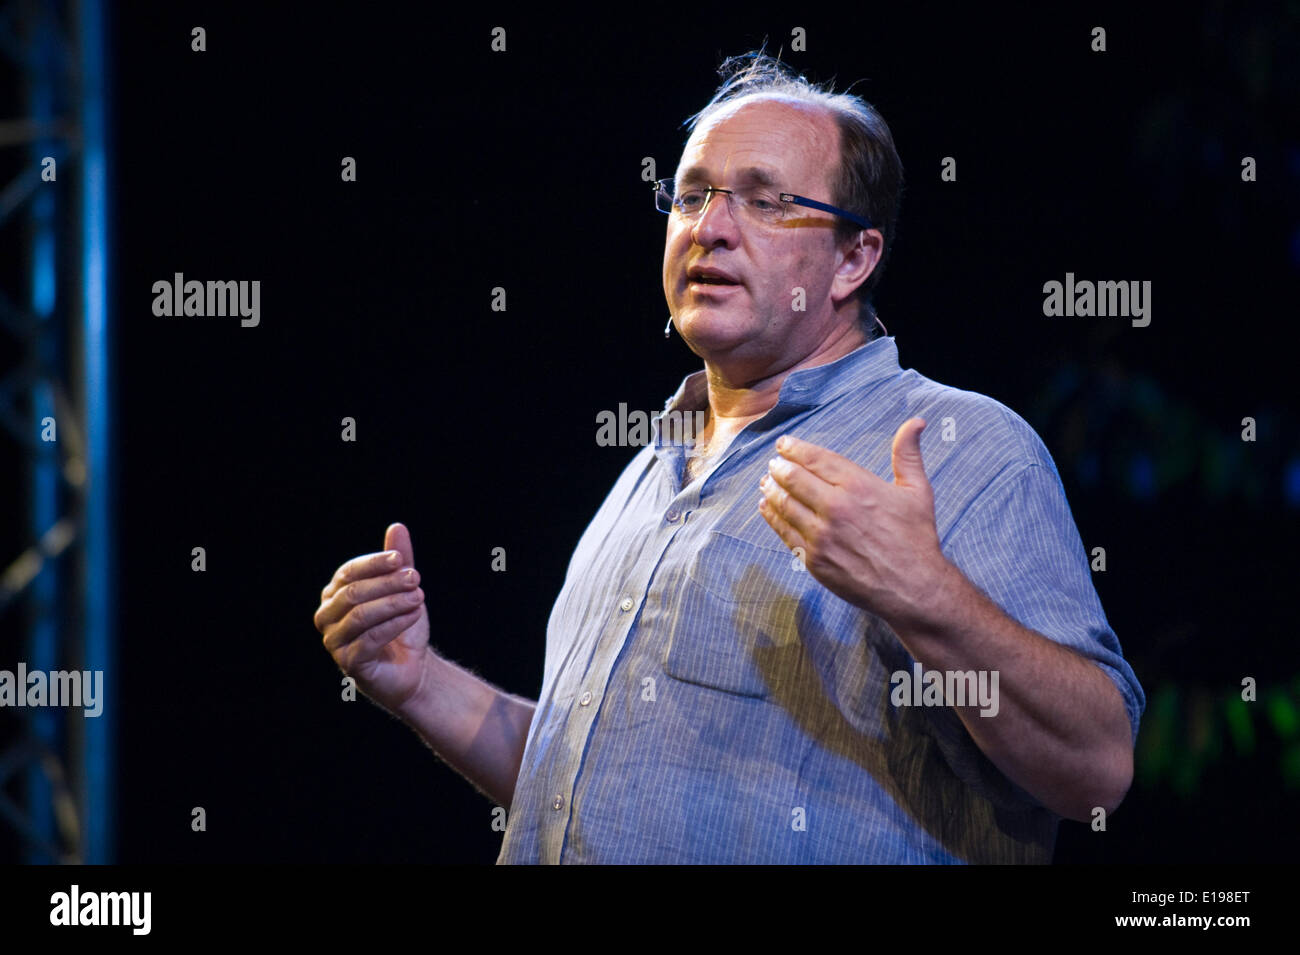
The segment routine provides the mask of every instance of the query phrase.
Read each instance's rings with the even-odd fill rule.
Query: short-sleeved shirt
[[[667,415],[624,470],[577,545],[548,624],[543,682],[508,817],[500,863],[865,863],[1050,862],[1060,818],[1004,775],[978,748],[951,705],[903,705],[890,699],[898,672],[914,674],[913,659],[883,619],[832,594],[805,569],[758,512],[759,484],[780,436],[789,434],[832,450],[890,481],[892,438],[912,415],[927,419],[920,450],[934,493],[936,525],[944,555],[1012,619],[1092,661],[1113,681],[1125,701],[1135,741],[1146,699],[1095,594],[1087,557],[1053,460],[1025,420],[991,397],[943,385],[900,367],[895,339],[884,336],[831,363],[789,373],[776,405],[746,427],[694,481],[685,471],[688,438]],[[691,412],[708,407],[704,372],[686,377],[664,411]]]

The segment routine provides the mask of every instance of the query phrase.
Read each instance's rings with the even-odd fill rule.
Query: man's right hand
[[[368,697],[395,714],[419,692],[429,653],[429,623],[408,530],[398,522],[387,527],[384,552],[355,557],[340,566],[321,594],[321,603],[313,618],[316,628],[322,633],[324,646],[344,673],[352,677]]]

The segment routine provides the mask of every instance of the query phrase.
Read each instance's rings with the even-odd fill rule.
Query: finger
[[[352,581],[342,586],[327,600],[323,601],[314,618],[315,627],[323,633],[326,627],[340,619],[355,606],[391,594],[413,589],[419,584],[419,572],[409,567],[385,575]]]
[[[926,420],[917,416],[906,420],[898,429],[894,437],[891,454],[891,464],[896,485],[910,487],[923,487],[930,485],[925,471],[920,446],[920,435],[926,426]]]
[[[847,486],[867,475],[866,479],[884,483],[878,476],[848,459],[831,450],[786,434],[776,441],[776,449],[780,457],[798,463],[826,482],[838,486]]]
[[[412,543],[409,531],[402,523],[393,523],[387,529],[385,535],[385,550],[397,550],[402,556],[402,566],[415,567]]]
[[[830,505],[835,496],[841,493],[838,487],[826,481],[800,464],[785,458],[778,457],[771,460],[768,465],[768,476],[772,479],[793,498],[819,514],[827,515],[830,510]]]
[[[384,552],[364,555],[350,560],[340,566],[331,580],[322,591],[322,601],[328,600],[342,587],[353,581],[367,578],[391,572],[404,566],[401,555],[397,551],[389,550]]]
[[[813,536],[822,522],[816,513],[768,475],[760,484],[760,490],[771,511],[780,517],[784,523],[796,531],[805,539]]]
[[[371,628],[420,607],[425,597],[421,588],[388,596],[354,606],[335,624],[327,626],[323,640],[326,649],[332,653],[357,638]]]
[[[379,657],[385,647],[418,621],[423,608],[417,607],[407,612],[392,618],[366,631],[341,649],[335,656],[335,660],[345,672],[354,672],[356,667]]]
[[[769,525],[787,547],[794,551],[799,548],[806,563],[807,546],[806,541],[772,506],[765,496],[761,496],[759,503],[759,511]]]

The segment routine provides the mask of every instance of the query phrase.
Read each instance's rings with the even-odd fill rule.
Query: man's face
[[[703,215],[691,220],[674,213],[668,220],[663,273],[665,297],[681,336],[705,360],[735,360],[760,372],[784,359],[800,360],[816,348],[839,321],[832,306],[832,289],[839,301],[844,298],[842,283],[835,284],[837,257],[833,215],[801,206],[790,207],[784,220],[759,226],[733,214],[725,195],[714,194]],[[677,184],[739,189],[769,179],[773,192],[786,191],[831,203],[831,179],[838,167],[839,132],[831,116],[823,109],[771,98],[750,98],[723,109],[693,130],[676,171]],[[718,270],[736,282],[728,285],[692,281],[691,273],[700,267]],[[804,289],[805,311],[796,310],[795,288]]]

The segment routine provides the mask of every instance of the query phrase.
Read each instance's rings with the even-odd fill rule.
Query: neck
[[[826,339],[810,353],[775,371],[750,380],[737,380],[724,363],[705,361],[708,386],[709,430],[732,427],[738,430],[764,414],[776,404],[784,380],[792,372],[836,361],[868,342],[868,337],[860,322],[856,321]]]

